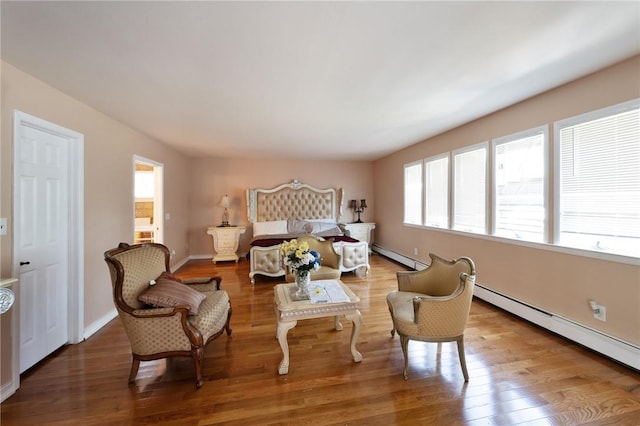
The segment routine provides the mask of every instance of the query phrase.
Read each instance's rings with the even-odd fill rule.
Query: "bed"
[[[342,189],[329,188],[321,189],[295,180],[270,189],[258,188],[247,188],[247,215],[253,229],[249,258],[250,262],[250,271],[249,276],[251,283],[255,285],[255,275],[273,277],[285,276],[285,272],[279,248],[281,242],[298,236],[311,234],[324,239],[333,239],[333,245],[340,258],[340,271],[347,272],[363,269],[366,276],[370,268],[368,243],[350,237],[342,224],[339,223],[343,193]]]

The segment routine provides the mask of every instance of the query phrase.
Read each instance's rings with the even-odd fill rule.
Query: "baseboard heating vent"
[[[428,265],[419,261],[415,261],[414,269],[419,271],[422,270],[427,269]]]
[[[640,347],[608,335],[599,331],[563,317],[546,311],[490,289],[476,283],[474,291],[475,296],[546,329],[622,363],[636,370],[640,370]]]
[[[640,370],[640,347],[613,337],[591,328],[548,311],[528,304],[515,298],[495,291],[476,282],[474,292],[475,296],[524,319],[613,359],[636,370]],[[415,270],[425,269],[428,265],[404,255],[374,244],[371,249],[379,254]]]
[[[402,254],[379,246],[374,243],[371,250],[388,258],[415,270],[420,270],[427,269],[428,265],[420,261],[414,259]]]

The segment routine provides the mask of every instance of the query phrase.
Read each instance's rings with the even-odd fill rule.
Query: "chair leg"
[[[404,357],[404,370],[403,372],[404,380],[408,380],[408,346],[409,338],[400,334],[399,333],[401,345]]]
[[[196,378],[196,389],[200,389],[203,383],[202,374],[202,366],[204,355],[204,351],[202,347],[198,347],[200,348],[192,349],[192,356],[194,363],[195,372]]]
[[[232,332],[232,330],[230,327],[230,320],[232,312],[232,310],[231,305],[229,308],[227,320],[225,324],[225,330],[227,335],[230,336]]]
[[[465,382],[469,382],[469,378],[466,363],[463,338],[462,336],[457,342],[458,353],[462,370],[465,381]]]
[[[392,321],[392,329],[390,333],[392,333],[391,334],[392,339],[395,335],[396,330],[395,326],[395,322],[393,322],[393,311],[391,306],[390,305],[388,306],[390,314]]]
[[[134,382],[138,371],[140,362],[141,361],[134,357],[132,359],[132,363],[129,376],[128,383],[130,384]]]

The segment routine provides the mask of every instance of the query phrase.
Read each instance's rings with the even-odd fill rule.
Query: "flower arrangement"
[[[283,257],[283,262],[285,266],[289,267],[291,271],[295,274],[303,276],[307,275],[311,271],[320,269],[320,258],[319,253],[314,250],[310,250],[308,242],[299,242],[295,239],[292,240],[283,242],[280,246],[280,250]]]

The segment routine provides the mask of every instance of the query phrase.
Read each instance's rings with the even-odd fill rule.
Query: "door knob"
[[[28,265],[31,263],[28,261],[24,262],[20,262],[20,266],[27,265]]]

